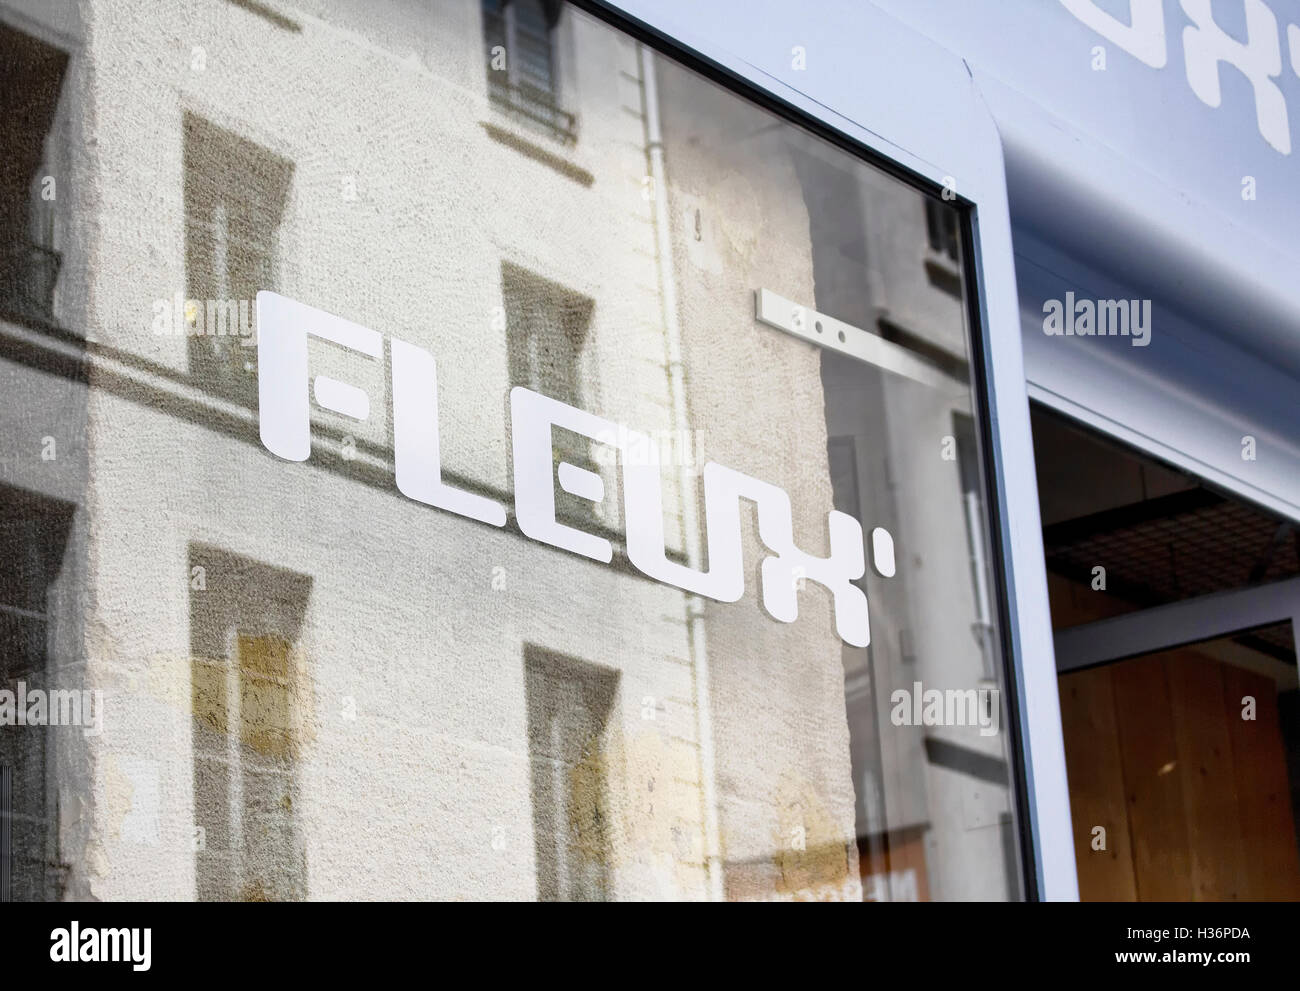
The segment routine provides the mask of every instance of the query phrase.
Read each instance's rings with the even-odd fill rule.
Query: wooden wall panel
[[[1275,683],[1270,679],[1214,660],[1191,650],[1178,650],[1069,674],[1059,680],[1081,900],[1300,900],[1300,856],[1290,802],[1288,770],[1278,720]],[[1107,828],[1108,851],[1091,850],[1091,829],[1098,824]],[[1242,720],[1242,697],[1255,698],[1255,720]]]
[[[1123,771],[1112,686],[1111,668],[1107,666],[1071,673],[1060,678],[1060,695],[1080,895],[1083,901],[1135,901],[1137,896],[1124,787]],[[1105,829],[1106,850],[1093,850],[1093,829],[1099,825]]]
[[[1300,853],[1297,849],[1284,747],[1279,728],[1275,689],[1271,680],[1236,667],[1223,667],[1225,720],[1231,747],[1233,770],[1237,782],[1238,820],[1241,829],[1245,886],[1242,897],[1254,900],[1300,900]],[[1242,697],[1255,698],[1255,720],[1243,719]]]
[[[1062,675],[1059,684],[1080,894],[1082,900],[1300,900],[1300,856],[1290,800],[1288,768],[1278,720],[1275,682],[1187,648]],[[1132,610],[1112,597],[1054,575],[1048,575],[1054,627],[1061,628]],[[1107,828],[1108,851],[1091,850],[1091,829],[1098,824]],[[1256,719],[1243,721],[1241,699],[1248,695],[1256,699]]]
[[[1169,698],[1169,686],[1160,656],[1133,659],[1111,666],[1138,900],[1148,901],[1186,901],[1192,898],[1192,862],[1185,820],[1182,781],[1177,771],[1178,753]]]
[[[1166,671],[1177,751],[1177,772],[1181,780],[1186,828],[1191,862],[1191,897],[1197,901],[1235,901],[1242,897],[1243,877],[1241,825],[1238,820],[1237,782],[1224,707],[1223,665],[1187,649],[1159,654]]]

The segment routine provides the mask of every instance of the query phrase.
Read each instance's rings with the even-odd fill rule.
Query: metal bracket
[[[968,384],[953,378],[906,349],[879,336],[796,303],[766,289],[757,289],[755,293],[755,316],[759,322],[819,346],[842,353],[856,359],[937,389],[949,391],[959,387],[963,393],[969,390]]]

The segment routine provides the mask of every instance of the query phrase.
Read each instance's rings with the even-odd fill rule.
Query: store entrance
[[[1083,900],[1194,901],[1300,900],[1300,712],[1296,660],[1297,620],[1300,616],[1300,527],[1043,409],[1033,409],[1033,426],[1080,895]]]

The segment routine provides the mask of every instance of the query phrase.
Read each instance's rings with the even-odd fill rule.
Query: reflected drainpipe
[[[647,163],[654,193],[650,200],[656,233],[667,362],[675,437],[690,438],[669,218],[665,209],[667,192],[653,51],[638,43],[639,70],[642,82]],[[710,899],[720,902],[724,895],[716,795],[707,643],[705,625],[705,603],[698,595],[686,595],[687,618],[695,693],[703,811],[706,866]],[[687,564],[692,570],[702,570],[696,474],[680,471],[679,497]]]
[[[985,550],[985,535],[986,531],[981,503],[977,492],[967,491],[964,495],[964,507],[973,565],[976,602],[976,621],[972,625],[972,631],[979,646],[982,662],[982,687],[997,688],[995,664],[995,629],[992,618],[991,599],[988,578],[988,563]]]

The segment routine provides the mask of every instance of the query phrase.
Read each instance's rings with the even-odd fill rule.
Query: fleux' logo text
[[[640,457],[620,457],[628,558],[643,574],[674,587],[718,601],[736,602],[745,594],[740,500],[756,503],[759,536],[768,553],[760,567],[763,609],[780,622],[796,621],[797,593],[806,578],[831,591],[838,636],[851,645],[865,647],[870,641],[868,600],[856,581],[866,573],[863,531],[857,519],[836,510],[828,513],[829,557],[815,557],[795,547],[790,499],[783,489],[711,461],[703,469],[708,568],[701,571],[671,560],[667,552],[659,465]],[[527,537],[607,564],[613,559],[611,541],[556,519],[555,488],[597,503],[604,499],[604,481],[599,474],[552,457],[552,427],[559,427],[626,452],[646,449],[647,436],[520,386],[510,393],[516,521]],[[269,451],[290,461],[306,461],[311,453],[308,351],[308,337],[322,339],[373,361],[382,361],[383,341],[378,332],[277,294],[261,290],[257,295],[258,361],[260,438]],[[391,337],[392,433],[396,487],[410,499],[498,527],[506,525],[506,508],[500,502],[447,484],[442,478],[435,358],[421,347]],[[310,381],[319,406],[360,421],[369,417],[369,400],[364,390],[319,373]],[[893,540],[888,532],[878,527],[872,532],[873,566],[886,578],[894,574]]]

